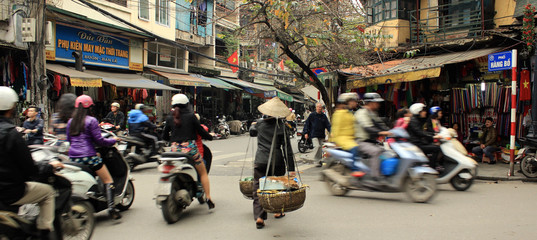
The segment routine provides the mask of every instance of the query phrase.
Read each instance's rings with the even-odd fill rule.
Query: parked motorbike
[[[249,131],[248,126],[248,121],[246,120],[242,120],[241,123],[242,123],[241,126],[241,134],[243,134]]]
[[[155,192],[156,198],[156,203],[161,209],[164,219],[170,224],[178,221],[183,210],[190,205],[195,198],[203,205],[206,201],[204,191],[200,181],[192,159],[187,154],[179,152],[164,152],[159,160],[161,163],[158,168],[161,173],[158,186]],[[212,160],[212,155],[209,148],[204,145],[204,155],[207,172],[209,173]]]
[[[439,134],[442,138],[440,147],[442,151],[444,163],[443,164],[444,170],[439,173],[439,177],[435,180],[440,184],[449,183],[458,191],[465,191],[472,185],[474,180],[477,175],[477,162],[468,155],[468,153],[462,144],[456,139],[457,135],[456,131],[452,129],[443,128]]]
[[[327,164],[322,171],[323,177],[327,184],[332,194],[338,196],[343,196],[350,190],[361,190],[385,192],[405,192],[412,201],[417,202],[428,202],[435,194],[437,189],[436,176],[439,173],[427,166],[428,160],[418,147],[407,142],[399,140],[403,138],[408,139],[408,133],[400,129],[392,129],[393,136],[396,141],[389,144],[391,149],[384,152],[381,156],[381,171],[385,178],[385,182],[372,179],[369,173],[362,177],[353,177],[350,175],[351,171],[351,165],[356,164],[363,172],[370,172],[369,168],[362,163],[360,158],[354,163],[352,154],[346,151],[326,148],[328,157],[323,161]]]
[[[80,171],[80,168],[65,164],[63,169],[57,171],[55,175],[47,178],[57,191],[55,202],[56,214],[54,224],[56,239],[90,239],[92,235],[95,225],[94,208],[75,187],[75,181],[83,179],[80,176],[74,180],[67,177]],[[35,221],[39,213],[39,206],[36,204],[27,204],[20,206],[6,206],[0,203],[0,239],[33,239],[39,237],[39,233],[36,228]],[[49,146],[32,146],[32,156],[35,161],[40,162],[45,162],[59,160],[61,155],[56,152],[57,147]],[[66,184],[60,188],[56,188],[57,183],[61,183],[63,181],[71,181],[72,185],[70,189]]]
[[[304,134],[298,131],[297,136],[300,136],[300,138],[298,142],[298,149],[300,153],[305,153],[307,150],[315,148],[314,147],[311,138],[306,139]]]
[[[537,178],[537,160],[536,156],[537,152],[537,140],[529,138],[519,138],[519,142],[524,146],[519,150],[515,160],[520,160],[520,170],[525,177],[532,178]]]
[[[217,128],[215,132],[219,135],[219,138],[225,139],[229,137],[230,133],[230,128],[226,120],[226,117],[224,116],[223,115],[220,119],[217,115],[218,121],[218,123]]]

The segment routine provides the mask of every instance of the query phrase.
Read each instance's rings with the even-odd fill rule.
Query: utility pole
[[[46,78],[45,57],[45,23],[46,25],[45,16],[45,8],[46,4],[45,1],[39,0],[32,0],[37,4],[33,4],[34,8],[31,11],[30,18],[35,18],[36,22],[36,27],[35,36],[36,41],[30,44],[29,48],[30,54],[31,82],[31,90],[30,95],[31,102],[37,105],[42,110],[41,115],[45,124],[45,128],[48,128],[49,108],[49,103],[47,95],[48,81]]]

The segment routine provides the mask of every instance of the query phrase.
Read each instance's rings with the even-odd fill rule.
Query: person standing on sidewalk
[[[303,133],[307,141],[310,137],[311,138],[314,148],[312,152],[313,156],[313,160],[318,163],[317,165],[318,167],[322,166],[322,145],[325,140],[326,136],[325,131],[330,132],[331,124],[327,117],[323,112],[324,105],[320,102],[316,104],[316,111],[310,114],[307,119],[304,126]]]

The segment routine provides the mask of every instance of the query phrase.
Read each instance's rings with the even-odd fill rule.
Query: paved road
[[[535,229],[533,210],[536,185],[532,183],[512,182],[502,182],[498,183],[479,181],[466,192],[457,192],[447,185],[441,186],[439,194],[428,204],[411,203],[401,192],[391,194],[353,191],[344,197],[335,197],[330,195],[324,183],[318,180],[319,169],[308,165],[302,165],[304,182],[310,185],[305,206],[281,219],[274,219],[270,217],[265,228],[261,230],[255,229],[252,213],[251,201],[243,198],[239,190],[238,183],[249,137],[242,136],[224,140],[211,141],[207,143],[213,150],[215,157],[211,178],[212,194],[217,207],[210,212],[206,206],[195,203],[186,209],[180,221],[171,225],[166,224],[159,209],[155,205],[153,198],[153,190],[157,182],[158,176],[154,162],[141,166],[133,174],[135,178],[136,198],[132,208],[123,214],[124,218],[117,223],[107,219],[105,212],[100,212],[93,239],[181,239],[185,238],[212,239],[407,239],[534,239]],[[246,158],[246,165],[251,167],[251,157],[249,153]]]

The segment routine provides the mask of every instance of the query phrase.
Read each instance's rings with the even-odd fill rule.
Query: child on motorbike
[[[114,201],[114,189],[113,180],[106,166],[94,147],[94,144],[106,146],[113,146],[119,138],[109,139],[103,138],[97,119],[89,115],[94,104],[90,96],[82,95],[76,99],[75,104],[76,108],[72,118],[67,125],[67,139],[70,143],[69,156],[71,161],[87,165],[94,171],[95,171],[106,187],[106,197],[108,205],[108,212],[110,217],[116,220],[121,218],[119,211],[116,207]]]

